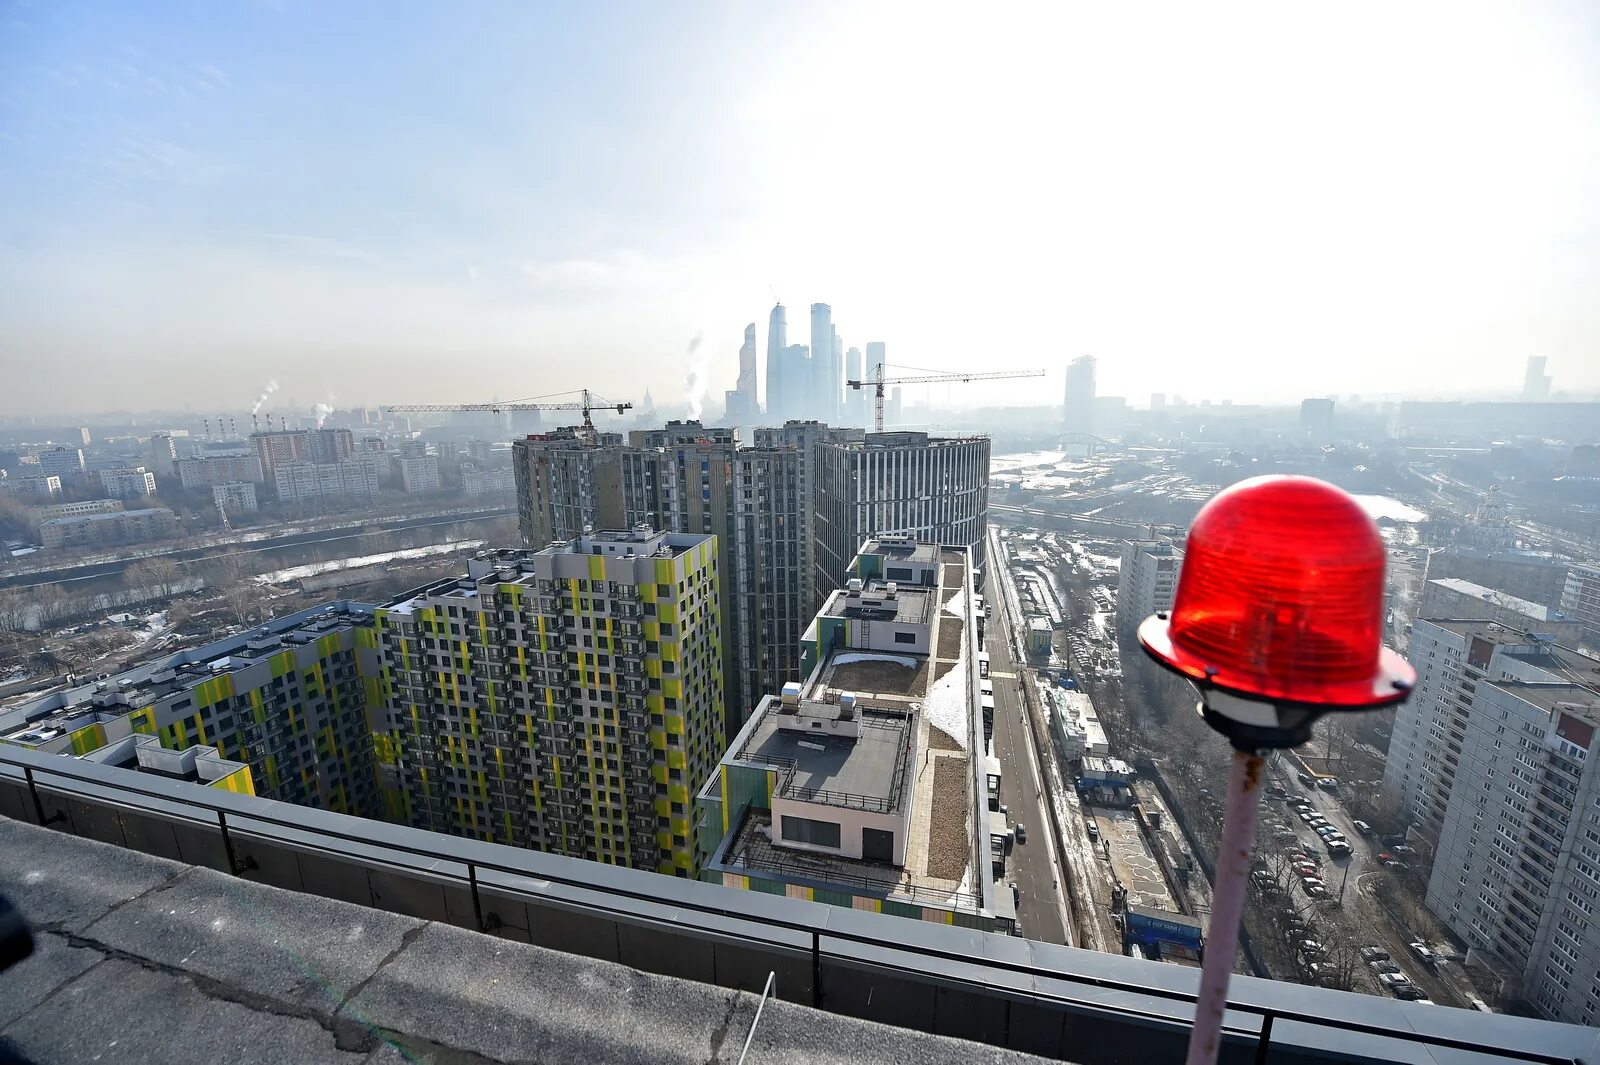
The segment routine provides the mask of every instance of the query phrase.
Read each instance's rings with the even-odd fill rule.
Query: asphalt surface
[[[1024,937],[1054,943],[1072,943],[1066,933],[1064,894],[1042,796],[1042,784],[1037,759],[1023,716],[1020,689],[1022,668],[1014,661],[1005,614],[997,596],[992,599],[986,589],[984,598],[994,606],[987,626],[985,647],[990,657],[996,704],[993,745],[1002,767],[1001,802],[1008,806],[1010,820],[1026,825],[1027,842],[1014,845],[1006,875],[1021,891],[1018,913]]]

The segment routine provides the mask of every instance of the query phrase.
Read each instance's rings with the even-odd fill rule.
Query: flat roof
[[[936,545],[897,537],[884,536],[870,539],[863,544],[859,553],[864,554],[879,554],[894,560],[932,563],[939,558],[941,549]]]
[[[1546,606],[1488,587],[1460,578],[1432,578],[1427,583],[1436,584],[1458,593],[1476,598],[1492,604],[1507,607],[1540,621],[1564,621],[1564,616],[1552,611]]]
[[[874,580],[867,583],[861,591],[837,590],[829,596],[818,616],[876,621],[892,621],[903,624],[927,624],[931,614],[932,602],[936,589],[900,584],[892,594],[887,587],[890,582]]]
[[[1561,709],[1578,714],[1591,721],[1600,722],[1600,693],[1578,684],[1551,684],[1501,680],[1490,682],[1490,686],[1494,687],[1547,711]]]
[[[734,760],[764,761],[790,763],[792,771],[780,777],[776,796],[840,807],[895,812],[903,805],[908,789],[907,769],[914,745],[916,713],[911,710],[896,711],[865,709],[857,711],[858,735],[838,736],[781,728],[784,718],[794,721],[797,715],[781,713],[781,704],[770,700],[757,712],[762,716]]]

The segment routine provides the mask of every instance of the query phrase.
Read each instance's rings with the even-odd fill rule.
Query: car
[[[1325,817],[1318,815],[1313,815],[1307,823],[1314,827],[1322,827],[1331,824]]]
[[[1320,882],[1306,886],[1306,894],[1310,897],[1317,900],[1323,900],[1331,897],[1325,885]]]
[[[1397,986],[1393,988],[1394,993],[1397,998],[1423,1004],[1431,1004],[1431,1000],[1425,995],[1421,989],[1412,984]]]
[[[1342,838],[1337,829],[1325,825],[1316,829],[1316,833],[1326,841],[1329,839],[1336,837]]]
[[[1366,835],[1371,835],[1373,831],[1371,825],[1364,821],[1359,819],[1353,821],[1353,826],[1359,834]]]
[[[1019,844],[1025,844],[1027,837],[1025,824],[1021,822],[1017,822],[1015,826],[1016,840]]]
[[[1302,785],[1307,787],[1311,787],[1315,785],[1315,779],[1307,773],[1302,772],[1297,774],[1297,778]]]
[[[1307,811],[1301,810],[1298,815],[1303,822],[1309,824],[1314,819],[1314,815]]]
[[[1425,962],[1431,963],[1438,958],[1438,953],[1421,941],[1408,942],[1408,948],[1419,958]]]
[[[1300,862],[1310,862],[1314,860],[1310,854],[1303,850],[1295,850],[1286,853],[1286,856],[1291,863]]]
[[[1334,777],[1325,777],[1318,781],[1318,786],[1324,790],[1333,791],[1337,791],[1340,785],[1338,779]]]
[[[1381,864],[1387,865],[1397,860],[1392,853],[1385,852],[1381,852],[1376,855],[1376,860]]]
[[[1309,955],[1318,956],[1322,955],[1326,953],[1326,949],[1322,943],[1316,940],[1308,938],[1300,941],[1297,945],[1300,951]]]
[[[1318,873],[1318,867],[1308,862],[1306,863],[1298,863],[1291,867],[1298,876],[1308,876],[1315,877]]]
[[[1097,822],[1092,819],[1085,819],[1085,823],[1086,829],[1091,840],[1097,839],[1099,835],[1099,830]]]
[[[1014,902],[1014,904],[1020,904],[1020,889],[1014,882],[1011,886]]]
[[[1378,980],[1385,986],[1391,988],[1408,985],[1412,982],[1403,973],[1397,972],[1385,972],[1378,975]]]
[[[1361,957],[1366,961],[1383,960],[1389,960],[1391,956],[1387,951],[1382,948],[1375,945],[1365,945],[1360,947],[1358,951]]]
[[[1384,846],[1392,848],[1398,846],[1405,845],[1406,839],[1405,835],[1387,835],[1380,838]]]
[[[1415,849],[1407,845],[1402,844],[1396,845],[1391,848],[1392,853],[1399,855],[1405,855],[1415,853]]]
[[[1375,960],[1367,962],[1374,972],[1381,974],[1390,973],[1400,973],[1400,967],[1393,962],[1388,960]]]

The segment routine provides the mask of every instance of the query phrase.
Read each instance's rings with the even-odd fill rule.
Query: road
[[[1041,941],[1072,944],[1055,848],[1042,797],[1042,782],[1029,731],[1024,723],[1020,689],[1020,666],[1014,661],[1006,615],[997,597],[991,601],[986,591],[985,598],[995,604],[987,628],[986,650],[990,656],[996,703],[993,748],[1002,765],[1001,802],[1009,807],[1011,820],[1025,824],[1028,842],[1014,845],[1008,877],[1021,891],[1018,913],[1024,937]]]

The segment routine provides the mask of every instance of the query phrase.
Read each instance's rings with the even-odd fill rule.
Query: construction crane
[[[874,387],[875,395],[874,418],[874,432],[882,432],[884,427],[883,411],[886,385],[896,385],[926,383],[961,383],[984,380],[1037,377],[1045,376],[1045,370],[972,373],[934,374],[910,377],[884,378],[884,364],[880,363],[874,369],[873,376],[867,380],[847,380],[848,387],[858,390],[869,385]]]
[[[613,409],[619,414],[633,407],[631,402],[616,403],[607,401],[587,389],[578,390],[580,400],[548,403],[544,402],[496,402],[472,404],[426,404],[390,405],[384,408],[389,414],[449,412],[483,412],[496,413],[527,411],[582,411],[584,433],[593,435],[596,431],[591,419],[591,411]],[[558,393],[555,395],[569,395],[574,393]]]

